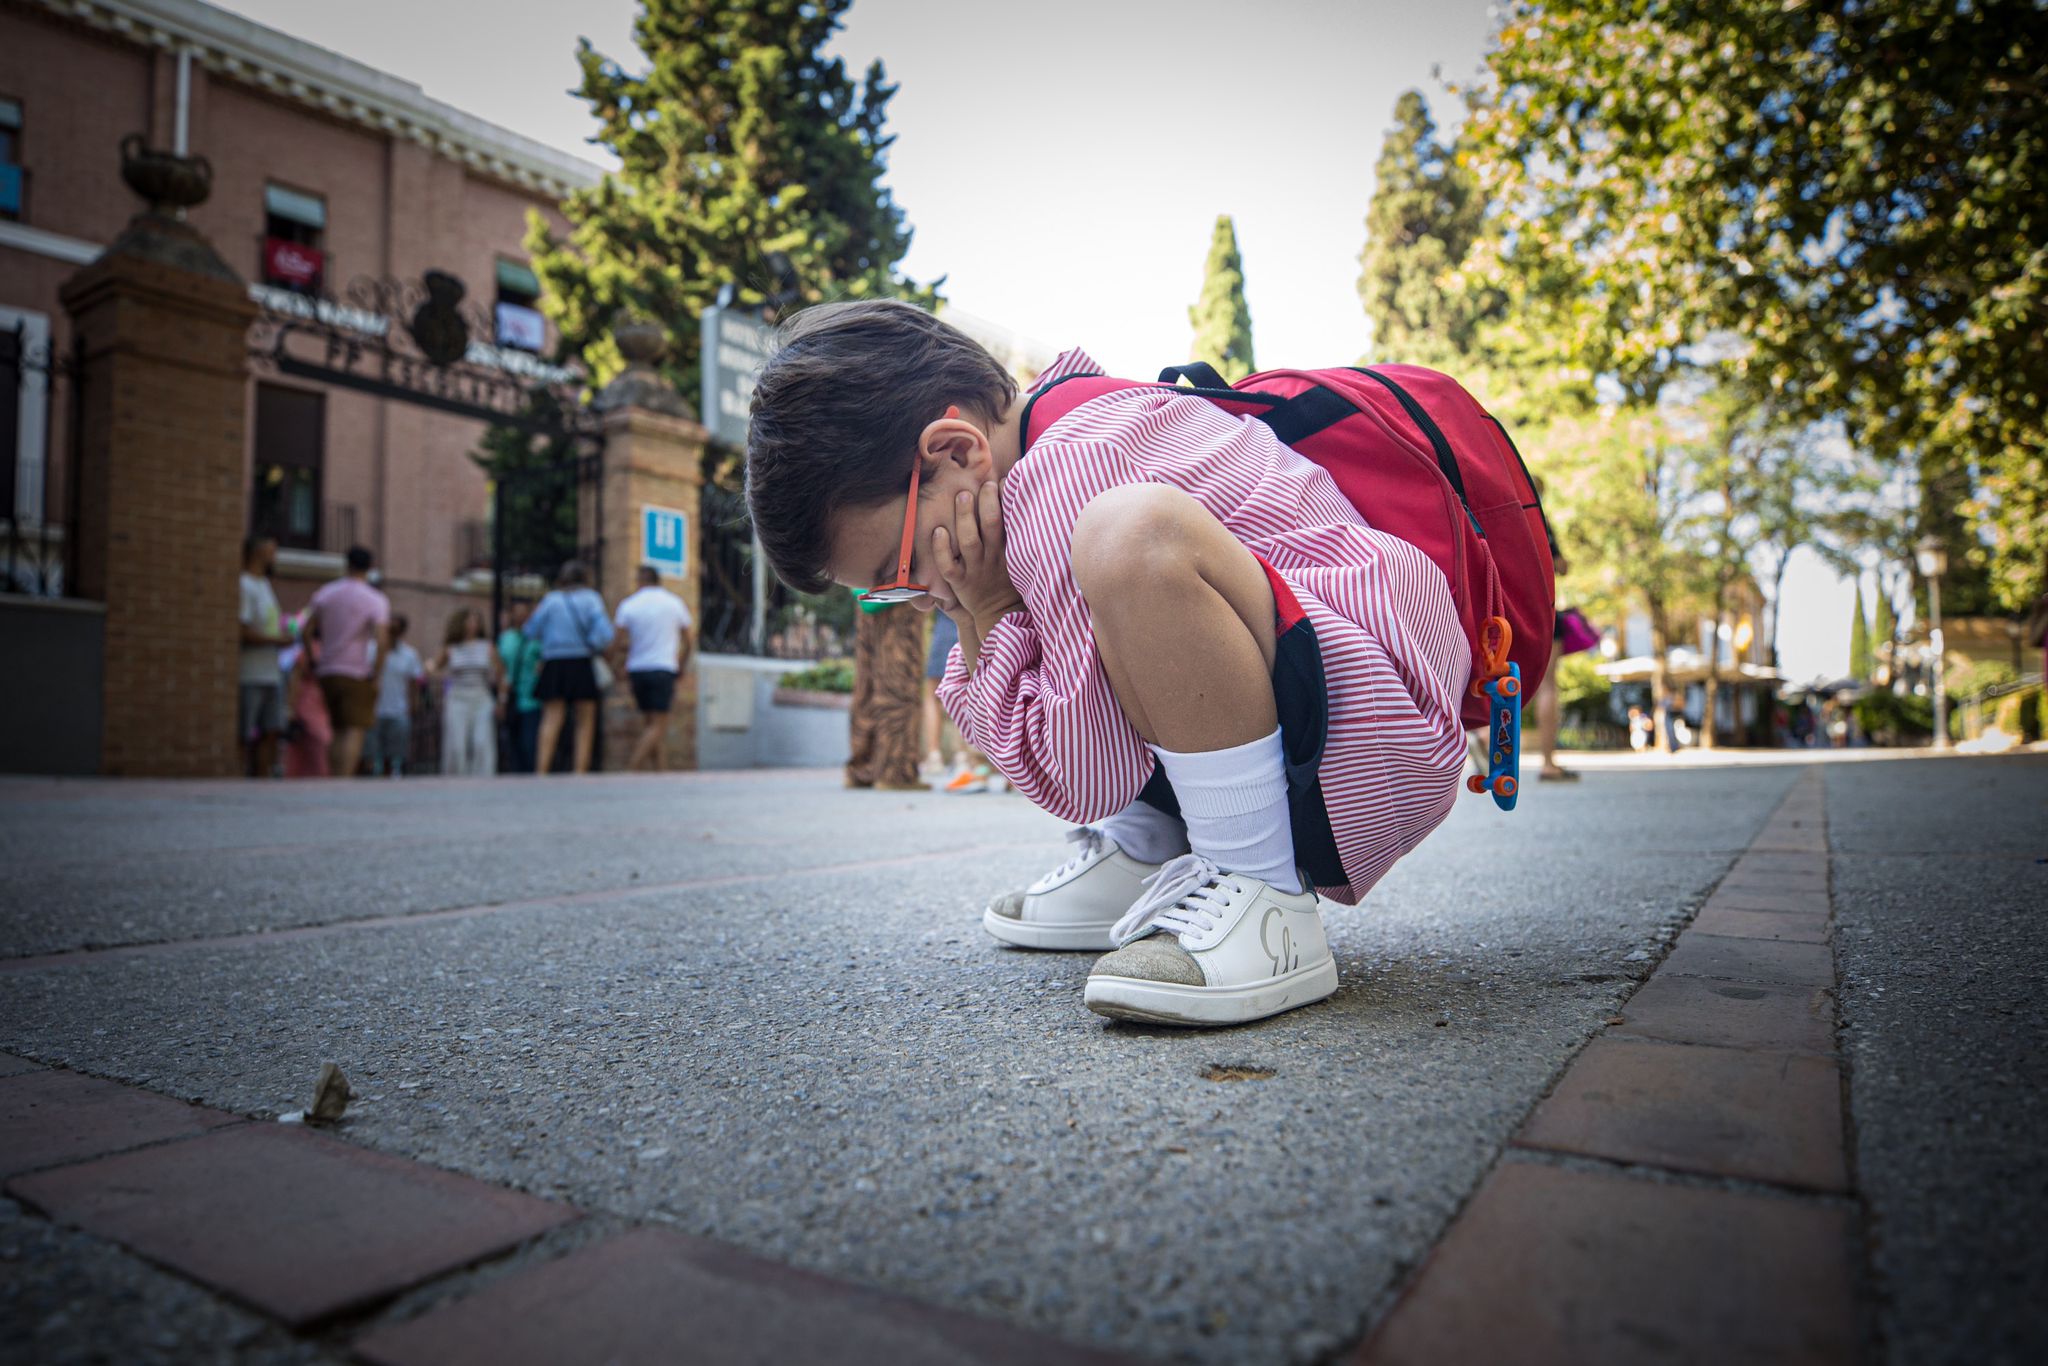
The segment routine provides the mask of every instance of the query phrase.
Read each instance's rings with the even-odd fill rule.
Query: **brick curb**
[[[767,1261],[741,1249],[653,1225],[638,1226],[318,1133],[181,1102],[150,1091],[0,1054],[0,1170],[6,1195],[60,1224],[106,1240],[296,1332],[384,1366],[473,1362],[502,1366],[600,1359],[617,1366],[678,1361],[883,1360],[914,1366],[1059,1360],[1115,1366],[1130,1359],[871,1287]]]
[[[1349,1359],[1356,1366],[1479,1361],[1640,1366],[1644,1360],[1851,1363],[1860,1355],[1856,1300],[1861,1220],[1850,1194],[1843,1081],[1838,1058],[1824,792],[1819,770],[1807,768],[1665,958],[1610,1025],[1569,1064],[1373,1331]]]

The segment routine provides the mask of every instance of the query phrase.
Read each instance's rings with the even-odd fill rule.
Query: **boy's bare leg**
[[[1284,750],[1271,671],[1277,647],[1274,592],[1259,561],[1190,495],[1165,485],[1113,489],[1090,502],[1077,522],[1071,548],[1075,579],[1089,605],[1097,647],[1119,705],[1151,747],[1179,803],[1194,858],[1168,863],[1111,931],[1120,947],[1094,964],[1083,994],[1089,1009],[1113,1018],[1185,1024],[1227,1024],[1256,1019],[1323,999],[1336,990],[1337,974],[1311,891],[1295,864]]]
[[[1094,633],[1109,681],[1122,709],[1147,742],[1173,752],[1227,749],[1269,736],[1278,727],[1271,672],[1276,645],[1275,604],[1270,584],[1253,554],[1189,494],[1165,485],[1135,485],[1110,490],[1088,503],[1077,522],[1072,542],[1072,571],[1093,617]]]

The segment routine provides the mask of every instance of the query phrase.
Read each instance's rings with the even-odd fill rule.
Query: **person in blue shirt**
[[[524,626],[524,635],[539,644],[542,663],[534,693],[542,705],[535,769],[542,776],[550,771],[564,720],[573,708],[573,772],[588,772],[597,722],[597,707],[602,695],[596,657],[610,645],[615,631],[601,596],[590,585],[590,570],[580,561],[571,559],[561,567],[553,590],[544,597]]]

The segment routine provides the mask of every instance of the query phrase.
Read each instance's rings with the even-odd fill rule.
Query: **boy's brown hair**
[[[1014,379],[980,344],[923,309],[892,299],[817,305],[794,315],[778,330],[777,345],[753,392],[746,464],[746,494],[755,531],[775,573],[792,588],[815,593],[829,587],[830,519],[841,508],[873,506],[904,494],[921,431],[953,405],[990,423],[1001,419],[1018,392]]]

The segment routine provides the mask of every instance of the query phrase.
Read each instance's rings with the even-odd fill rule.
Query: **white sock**
[[[1152,747],[1179,801],[1192,849],[1226,870],[1259,878],[1280,891],[1301,892],[1291,833],[1281,733],[1278,729],[1262,739],[1229,749],[1182,754]]]
[[[1141,862],[1161,864],[1189,851],[1188,830],[1181,820],[1146,802],[1134,800],[1128,807],[1100,822],[1100,827],[1130,857]]]

